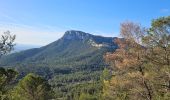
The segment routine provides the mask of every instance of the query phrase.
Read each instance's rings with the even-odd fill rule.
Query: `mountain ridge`
[[[5,67],[15,68],[19,73],[19,75],[18,79],[20,79],[29,73],[34,73],[39,75],[45,78],[53,88],[54,92],[58,94],[59,93],[63,95],[60,97],[65,97],[66,95],[70,95],[68,91],[74,91],[79,85],[92,84],[94,84],[91,82],[93,82],[99,86],[100,86],[100,80],[102,73],[103,69],[109,66],[105,61],[103,58],[103,55],[108,52],[112,52],[118,48],[117,44],[113,42],[116,37],[106,37],[98,36],[87,33],[80,31],[67,31],[63,36],[63,37],[43,47],[26,50],[19,52],[10,54],[1,58],[0,61],[0,66]]]
[[[76,68],[80,69],[84,66],[86,66],[89,71],[93,66],[94,65],[98,65],[97,70],[104,68],[99,66],[105,66],[103,56],[106,52],[110,52],[114,51],[117,47],[117,45],[112,41],[117,37],[106,37],[98,36],[87,33],[80,31],[70,30],[72,31],[66,31],[62,38],[59,39],[45,46],[38,48],[37,48],[26,50],[8,55],[0,59],[0,65],[5,67],[6,66],[10,66],[15,68],[19,70],[22,68],[17,68],[19,66],[23,68],[34,67],[33,69],[36,68],[42,68],[40,67],[50,68],[51,70],[56,69],[64,69],[69,68],[71,72],[72,71]],[[37,71],[31,70],[35,73]]]

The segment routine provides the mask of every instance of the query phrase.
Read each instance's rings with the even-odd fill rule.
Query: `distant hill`
[[[29,49],[33,48],[37,48],[42,47],[40,45],[36,45],[22,44],[16,44],[14,48],[14,52],[13,50],[12,53],[18,52]]]

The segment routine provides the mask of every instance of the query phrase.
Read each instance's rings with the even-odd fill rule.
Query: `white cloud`
[[[170,12],[170,10],[165,8],[163,9],[161,9],[160,12],[165,13]]]
[[[64,31],[60,31],[49,29],[49,30],[47,29],[35,27],[25,25],[15,24],[11,23],[5,24],[0,23],[0,34],[4,33],[3,32],[8,30],[12,32],[11,33],[16,35],[16,43],[23,44],[41,45],[45,45],[54,41],[60,38],[64,33]]]
[[[0,18],[2,19],[6,19],[10,21],[10,22],[17,23],[18,21],[14,18],[2,12],[0,12]]]
[[[17,19],[10,16],[2,12],[0,12],[0,34],[1,34],[5,31],[9,30],[11,33],[16,35],[16,43],[23,44],[40,45],[45,45],[58,39],[64,34],[65,29],[60,27],[55,26],[41,25],[32,25],[18,24],[21,23],[21,20],[17,20]]]

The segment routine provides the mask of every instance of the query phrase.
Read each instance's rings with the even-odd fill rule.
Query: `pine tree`
[[[29,74],[23,78],[18,84],[14,90],[12,94],[12,97],[11,98],[15,100],[46,100],[51,99],[51,92],[52,94],[50,86],[44,79],[39,76],[33,74]]]

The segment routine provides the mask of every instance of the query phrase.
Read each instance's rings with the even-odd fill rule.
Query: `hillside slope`
[[[92,35],[81,31],[76,31],[73,30],[65,32],[64,36],[58,40],[45,46],[44,47],[31,49],[8,55],[0,59],[0,65],[6,67],[12,67],[16,69],[20,73],[19,78],[23,77],[24,76],[29,73],[35,73],[40,75],[46,78],[53,87],[54,91],[58,94],[56,97],[63,98],[72,95],[72,91],[70,95],[70,91],[78,90],[76,89],[80,86],[86,86],[87,84],[91,84],[91,82],[97,82],[96,86],[94,87],[98,86],[101,88],[96,88],[97,90],[102,88],[100,84],[98,84],[100,79],[101,73],[104,68],[104,67],[108,66],[104,61],[103,56],[106,52],[110,52],[114,51],[117,47],[117,45],[112,41],[116,38],[109,37],[105,37]]]
[[[75,31],[71,30],[73,31],[67,31],[62,38],[46,46],[39,48],[31,49],[23,51],[16,53],[11,54],[0,59],[0,65],[3,66],[14,66],[19,64],[23,64],[27,66],[28,64],[32,64],[36,67],[37,63],[38,65],[41,64],[48,65],[48,67],[55,68],[65,67],[70,68],[78,66],[86,65],[99,64],[103,64],[103,60],[102,58],[104,53],[115,50],[117,47],[118,46],[113,43],[114,38],[110,37],[106,37],[96,36],[83,32],[79,31]]]

